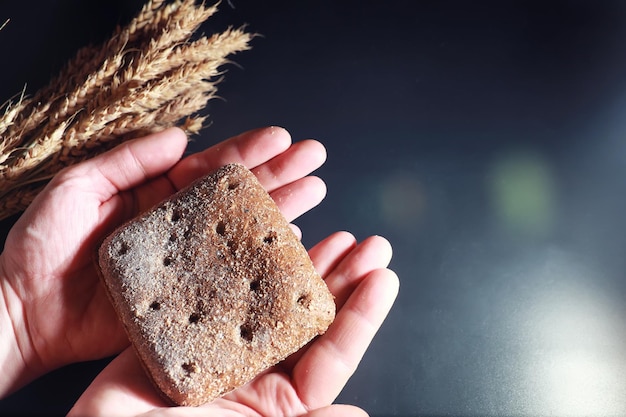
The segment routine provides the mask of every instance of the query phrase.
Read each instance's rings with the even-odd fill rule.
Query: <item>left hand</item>
[[[105,235],[123,222],[150,207],[197,178],[229,162],[241,162],[253,171],[278,204],[285,217],[290,221],[319,203],[325,194],[325,185],[319,178],[306,176],[325,161],[325,150],[319,142],[310,140],[292,144],[289,134],[281,128],[266,128],[248,132],[181,160],[188,140],[180,129],[172,128],[159,133],[125,143],[108,152],[64,170],[57,174],[16,223],[6,239],[4,251],[0,257],[0,326],[3,335],[0,341],[0,363],[4,374],[0,381],[0,398],[31,380],[55,368],[70,363],[100,358],[117,353],[128,346],[128,340],[99,281],[92,257],[99,243]]]

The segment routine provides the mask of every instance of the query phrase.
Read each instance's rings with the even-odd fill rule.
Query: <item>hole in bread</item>
[[[296,303],[305,308],[309,308],[310,306],[311,300],[311,296],[308,294],[303,294],[299,296]]]
[[[271,231],[264,237],[263,242],[266,244],[270,244],[274,242],[277,238],[277,234],[275,231]]]
[[[202,317],[200,313],[192,313],[189,317],[189,323],[192,324],[198,323]]]
[[[174,242],[177,241],[178,237],[176,233],[177,232],[174,232],[170,234],[169,240],[170,242]]]
[[[182,364],[182,368],[185,373],[185,376],[188,377],[193,373],[197,372],[197,366],[195,363],[191,362],[187,362]]]
[[[247,323],[240,326],[240,334],[242,339],[248,342],[252,342],[254,335],[254,330],[251,324]]]
[[[163,260],[163,265],[167,267],[171,265],[173,261],[172,258],[168,257],[165,257]]]
[[[181,212],[178,210],[174,209],[171,213],[170,217],[170,221],[172,222],[176,222],[180,220],[181,218]]]
[[[161,307],[160,302],[156,301],[153,301],[149,306],[150,309],[154,311],[156,311],[160,310]]]
[[[237,188],[240,185],[239,182],[235,181],[231,181],[233,182],[229,182],[227,187],[229,191],[230,190],[233,190]]]
[[[217,234],[224,236],[226,233],[226,226],[225,222],[221,221],[220,220],[217,224],[215,229]]]
[[[122,256],[123,255],[127,254],[129,250],[130,249],[128,244],[125,242],[121,242],[120,246],[118,250],[118,255]]]
[[[259,279],[255,279],[250,282],[250,290],[254,292],[256,292],[260,290],[261,282],[261,280]]]

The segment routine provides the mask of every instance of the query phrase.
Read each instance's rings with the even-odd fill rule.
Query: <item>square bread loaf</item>
[[[315,269],[305,249],[272,199],[250,171],[241,165],[231,164],[198,181],[147,212],[125,224],[105,239],[98,251],[98,261],[103,283],[137,353],[148,374],[158,389],[175,404],[195,406],[208,402],[248,382],[261,372],[299,349],[317,335],[324,333],[334,319],[335,311],[333,296]]]

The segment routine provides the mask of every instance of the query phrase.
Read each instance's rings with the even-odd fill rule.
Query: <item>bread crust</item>
[[[106,238],[99,249],[97,259],[102,279],[114,307],[146,371],[158,389],[175,404],[193,406],[208,402],[248,382],[261,372],[298,350],[316,336],[325,332],[334,319],[335,311],[333,296],[315,269],[305,249],[272,199],[250,171],[238,164],[230,164],[205,177],[119,228]]]

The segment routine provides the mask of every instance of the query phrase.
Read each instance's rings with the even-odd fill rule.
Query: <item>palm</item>
[[[185,147],[186,139],[181,131],[173,130],[117,148],[110,153],[65,171],[57,176],[18,221],[7,238],[0,265],[6,277],[2,284],[12,321],[24,325],[16,331],[17,343],[35,375],[66,363],[102,357],[120,351],[128,342],[98,279],[92,260],[97,244],[107,232],[127,218],[159,201],[199,176],[228,162],[241,162],[253,169],[266,188],[282,203],[278,205],[289,220],[317,204],[324,195],[324,184],[316,178],[303,178],[323,162],[325,154],[318,142],[306,141],[290,146],[290,138],[284,130],[270,128],[246,133],[203,152],[178,161]],[[288,195],[300,198],[281,198]]]
[[[313,341],[304,349],[256,378],[248,384],[201,408],[177,408],[165,409],[166,404],[150,383],[132,350],[128,349],[111,362],[78,401],[70,415],[108,415],[131,416],[137,415],[206,416],[293,416],[297,415],[334,416],[364,415],[359,409],[352,407],[330,406],[352,373],[392,304],[397,292],[397,276],[385,268],[391,257],[391,248],[385,240],[379,237],[372,237],[356,246],[353,236],[341,231],[329,237],[310,250],[312,260],[335,296],[338,309],[337,317],[326,333]]]
[[[104,356],[122,348],[127,343],[97,278],[92,262],[92,252],[98,236],[93,233],[100,225],[99,203],[78,198],[70,199],[65,196],[84,195],[81,184],[68,184],[63,194],[53,192],[41,197],[45,202],[42,209],[36,213],[27,212],[14,227],[7,238],[3,255],[6,275],[23,304],[29,328],[25,329],[29,335],[36,353],[46,366],[53,367],[74,359],[81,360]],[[48,221],[36,220],[34,216]]]

